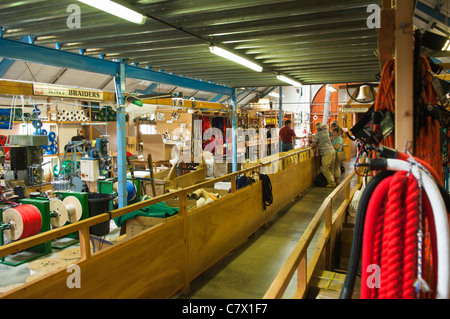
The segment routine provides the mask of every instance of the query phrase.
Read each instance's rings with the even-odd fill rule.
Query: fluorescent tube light
[[[442,47],[442,51],[450,51],[450,39],[448,39],[445,44],[443,48]]]
[[[263,68],[255,63],[254,63],[235,54],[216,46],[210,46],[210,52],[240,64],[254,70],[258,72],[262,72]]]
[[[115,2],[108,0],[77,0],[86,4],[121,18],[137,24],[144,24],[146,19],[145,16],[137,12]]]
[[[296,81],[290,79],[285,76],[281,75],[278,75],[277,78],[279,80],[287,83],[292,85],[296,87],[298,87],[302,86],[302,84]]]

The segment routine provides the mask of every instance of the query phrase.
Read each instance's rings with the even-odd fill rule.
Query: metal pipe
[[[233,155],[232,164],[232,171],[233,173],[237,171],[237,106],[236,99],[237,101],[236,93],[236,89],[233,89],[232,96],[231,94],[232,115],[232,157]]]
[[[125,103],[125,95],[124,95],[126,88],[125,84],[126,80],[125,67],[125,63],[119,63],[118,68],[118,74],[115,75],[115,82],[117,98],[117,123],[116,121],[117,129],[117,157],[118,173],[117,171],[118,179],[118,202],[119,208],[127,206],[127,201],[126,174],[127,170],[126,151],[126,118],[125,109],[123,106]]]

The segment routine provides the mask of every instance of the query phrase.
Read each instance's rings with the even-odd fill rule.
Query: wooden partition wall
[[[295,273],[297,276],[297,284],[293,299],[304,299],[307,293],[312,276],[317,271],[324,270],[331,270],[331,262],[333,258],[333,250],[338,232],[342,226],[345,220],[345,213],[356,191],[361,188],[361,181],[355,172],[351,172],[345,179],[324,201],[298,242],[266,293],[263,299],[279,299],[283,298],[288,286],[293,279]],[[319,239],[315,247],[313,255],[308,263],[307,251],[320,227],[319,227],[323,220],[325,220],[325,226],[319,235]],[[345,191],[345,198],[336,210],[333,209],[333,202]],[[352,190],[351,185],[357,178],[357,182]],[[324,260],[320,265],[320,259]]]
[[[69,288],[67,282],[71,280],[72,268],[63,268],[16,288],[1,296],[7,298],[169,298],[179,291],[188,293],[190,282],[242,243],[259,228],[267,223],[274,216],[311,185],[319,169],[319,162],[311,148],[307,147],[270,160],[231,174],[213,180],[207,181],[119,209],[93,217],[12,243],[0,247],[0,257],[8,255],[60,237],[78,230],[80,238],[81,259],[73,263],[79,267],[81,288]],[[147,206],[178,197],[179,207],[179,214],[168,221],[95,253],[90,252],[89,227]],[[204,188],[226,180],[231,180],[231,193],[205,206],[187,210],[187,195],[200,188]],[[263,206],[262,181],[258,181],[236,191],[236,177],[249,172],[259,172],[266,169],[270,171],[269,176],[272,184],[274,203],[265,210]]]

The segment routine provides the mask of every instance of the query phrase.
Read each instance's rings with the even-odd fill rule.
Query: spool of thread
[[[131,181],[127,181],[127,201],[131,201],[135,199],[137,194],[137,192],[136,185]]]
[[[32,126],[36,129],[40,129],[42,126],[42,121],[38,120],[33,120],[32,122]]]
[[[4,146],[6,144],[7,140],[7,136],[1,135],[0,136],[0,146]]]
[[[56,139],[56,133],[54,132],[49,132],[48,134],[48,138],[50,142],[55,141]]]
[[[70,223],[76,222],[80,220],[82,215],[82,207],[80,201],[74,196],[69,196],[65,198],[64,197],[63,203],[66,207],[68,212],[69,220]]]
[[[4,230],[5,236],[12,240],[16,240],[21,239],[32,236],[36,234],[41,230],[42,224],[42,217],[38,208],[33,205],[29,204],[26,204],[11,208],[6,209],[3,213],[3,223],[11,223],[11,228]]]

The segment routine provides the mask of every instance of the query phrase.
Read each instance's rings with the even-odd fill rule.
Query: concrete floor
[[[333,190],[329,188],[311,187],[271,221],[268,228],[260,228],[256,233],[249,237],[248,241],[191,282],[189,295],[177,295],[173,298],[186,299],[258,299],[262,298],[295,246],[324,200]],[[296,275],[287,289],[284,298],[291,298],[295,292],[296,287]],[[317,235],[313,240],[306,256],[312,256],[318,237]],[[334,204],[335,209],[343,202],[344,194]],[[343,177],[344,179],[352,168],[346,164],[346,172]],[[321,233],[320,227],[317,234]]]

